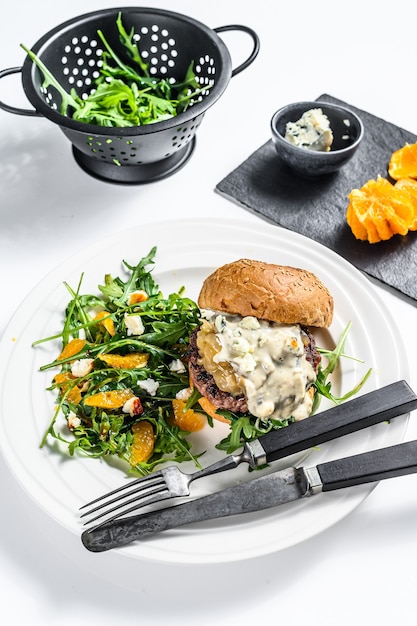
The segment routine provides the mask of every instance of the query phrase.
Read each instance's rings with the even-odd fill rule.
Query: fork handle
[[[310,417],[305,420],[293,423],[290,427],[272,431],[255,441],[261,444],[264,454],[263,458],[257,451],[253,456],[255,466],[279,459],[342,436],[397,417],[417,408],[417,396],[405,381],[401,380],[363,395]],[[246,446],[251,447],[250,443]]]

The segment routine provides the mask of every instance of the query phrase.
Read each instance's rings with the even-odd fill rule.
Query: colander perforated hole
[[[106,139],[88,136],[86,142],[86,144],[93,155],[107,161],[124,163],[129,164],[142,164],[143,160],[138,160],[138,156],[137,152],[138,148],[133,139],[121,137],[109,138]]]
[[[198,127],[200,123],[193,119],[190,126],[186,126],[178,127],[175,130],[171,140],[173,148],[177,151],[187,144],[192,140]],[[168,154],[164,155],[168,157]]]
[[[94,80],[99,77],[99,69],[102,65],[101,56],[103,52],[96,39],[84,35],[80,37],[74,37],[64,46],[64,53],[61,58],[62,74],[70,87],[77,87],[77,93],[85,100],[91,91],[91,86]]]
[[[149,64],[149,71],[151,75],[159,75],[164,76],[168,74],[169,70],[175,67],[175,60],[178,56],[178,52],[175,39],[169,35],[169,31],[165,28],[160,28],[157,24],[153,24],[150,28],[146,27],[142,27],[139,32],[134,34],[134,39],[139,46],[143,60]]]
[[[200,102],[204,96],[208,94],[210,89],[215,83],[215,77],[214,79],[216,73],[215,62],[213,58],[207,54],[204,56],[200,57],[199,61],[195,68],[196,78],[203,90],[198,99]]]

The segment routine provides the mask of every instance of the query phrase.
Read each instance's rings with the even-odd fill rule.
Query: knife
[[[247,513],[271,508],[323,492],[331,491],[417,472],[417,440],[319,464],[308,468],[292,467],[239,484],[185,503],[135,516],[117,519],[83,532],[81,537],[83,545],[92,552],[100,552],[125,545],[133,541],[151,536],[163,531],[202,521]]]

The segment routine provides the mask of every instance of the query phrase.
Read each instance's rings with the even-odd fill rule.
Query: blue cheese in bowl
[[[328,152],[333,142],[333,134],[331,129],[329,120],[320,108],[307,110],[297,122],[287,122],[286,129],[285,139],[295,145],[307,149],[317,151]]]
[[[283,324],[270,322],[251,316],[244,317],[221,313],[207,309],[202,312],[205,321],[199,334],[199,347],[204,366],[212,375],[220,388],[237,393],[240,389],[246,397],[249,411],[254,416],[263,420],[274,419],[285,419],[291,417],[298,421],[309,416],[312,408],[313,394],[312,384],[316,378],[316,373],[306,357],[301,328],[298,324]],[[209,358],[204,359],[209,351]]]

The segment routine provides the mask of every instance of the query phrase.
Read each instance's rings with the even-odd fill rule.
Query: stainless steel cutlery
[[[94,552],[99,552],[125,545],[133,541],[151,536],[166,530],[205,520],[241,514],[270,508],[320,493],[417,472],[417,440],[377,450],[304,468],[291,467],[274,473],[265,475],[209,495],[177,505],[131,517],[117,519],[86,531],[82,535],[82,542],[87,549]]]
[[[405,381],[401,380],[353,399],[284,428],[272,431],[258,439],[246,444],[240,454],[228,456],[218,462],[191,474],[184,473],[177,466],[169,466],[142,478],[137,479],[92,501],[81,508],[81,516],[88,524],[100,520],[107,522],[133,512],[141,507],[168,499],[189,496],[189,485],[197,479],[235,468],[244,462],[255,468],[321,444],[339,437],[394,418],[417,408],[417,396]]]

